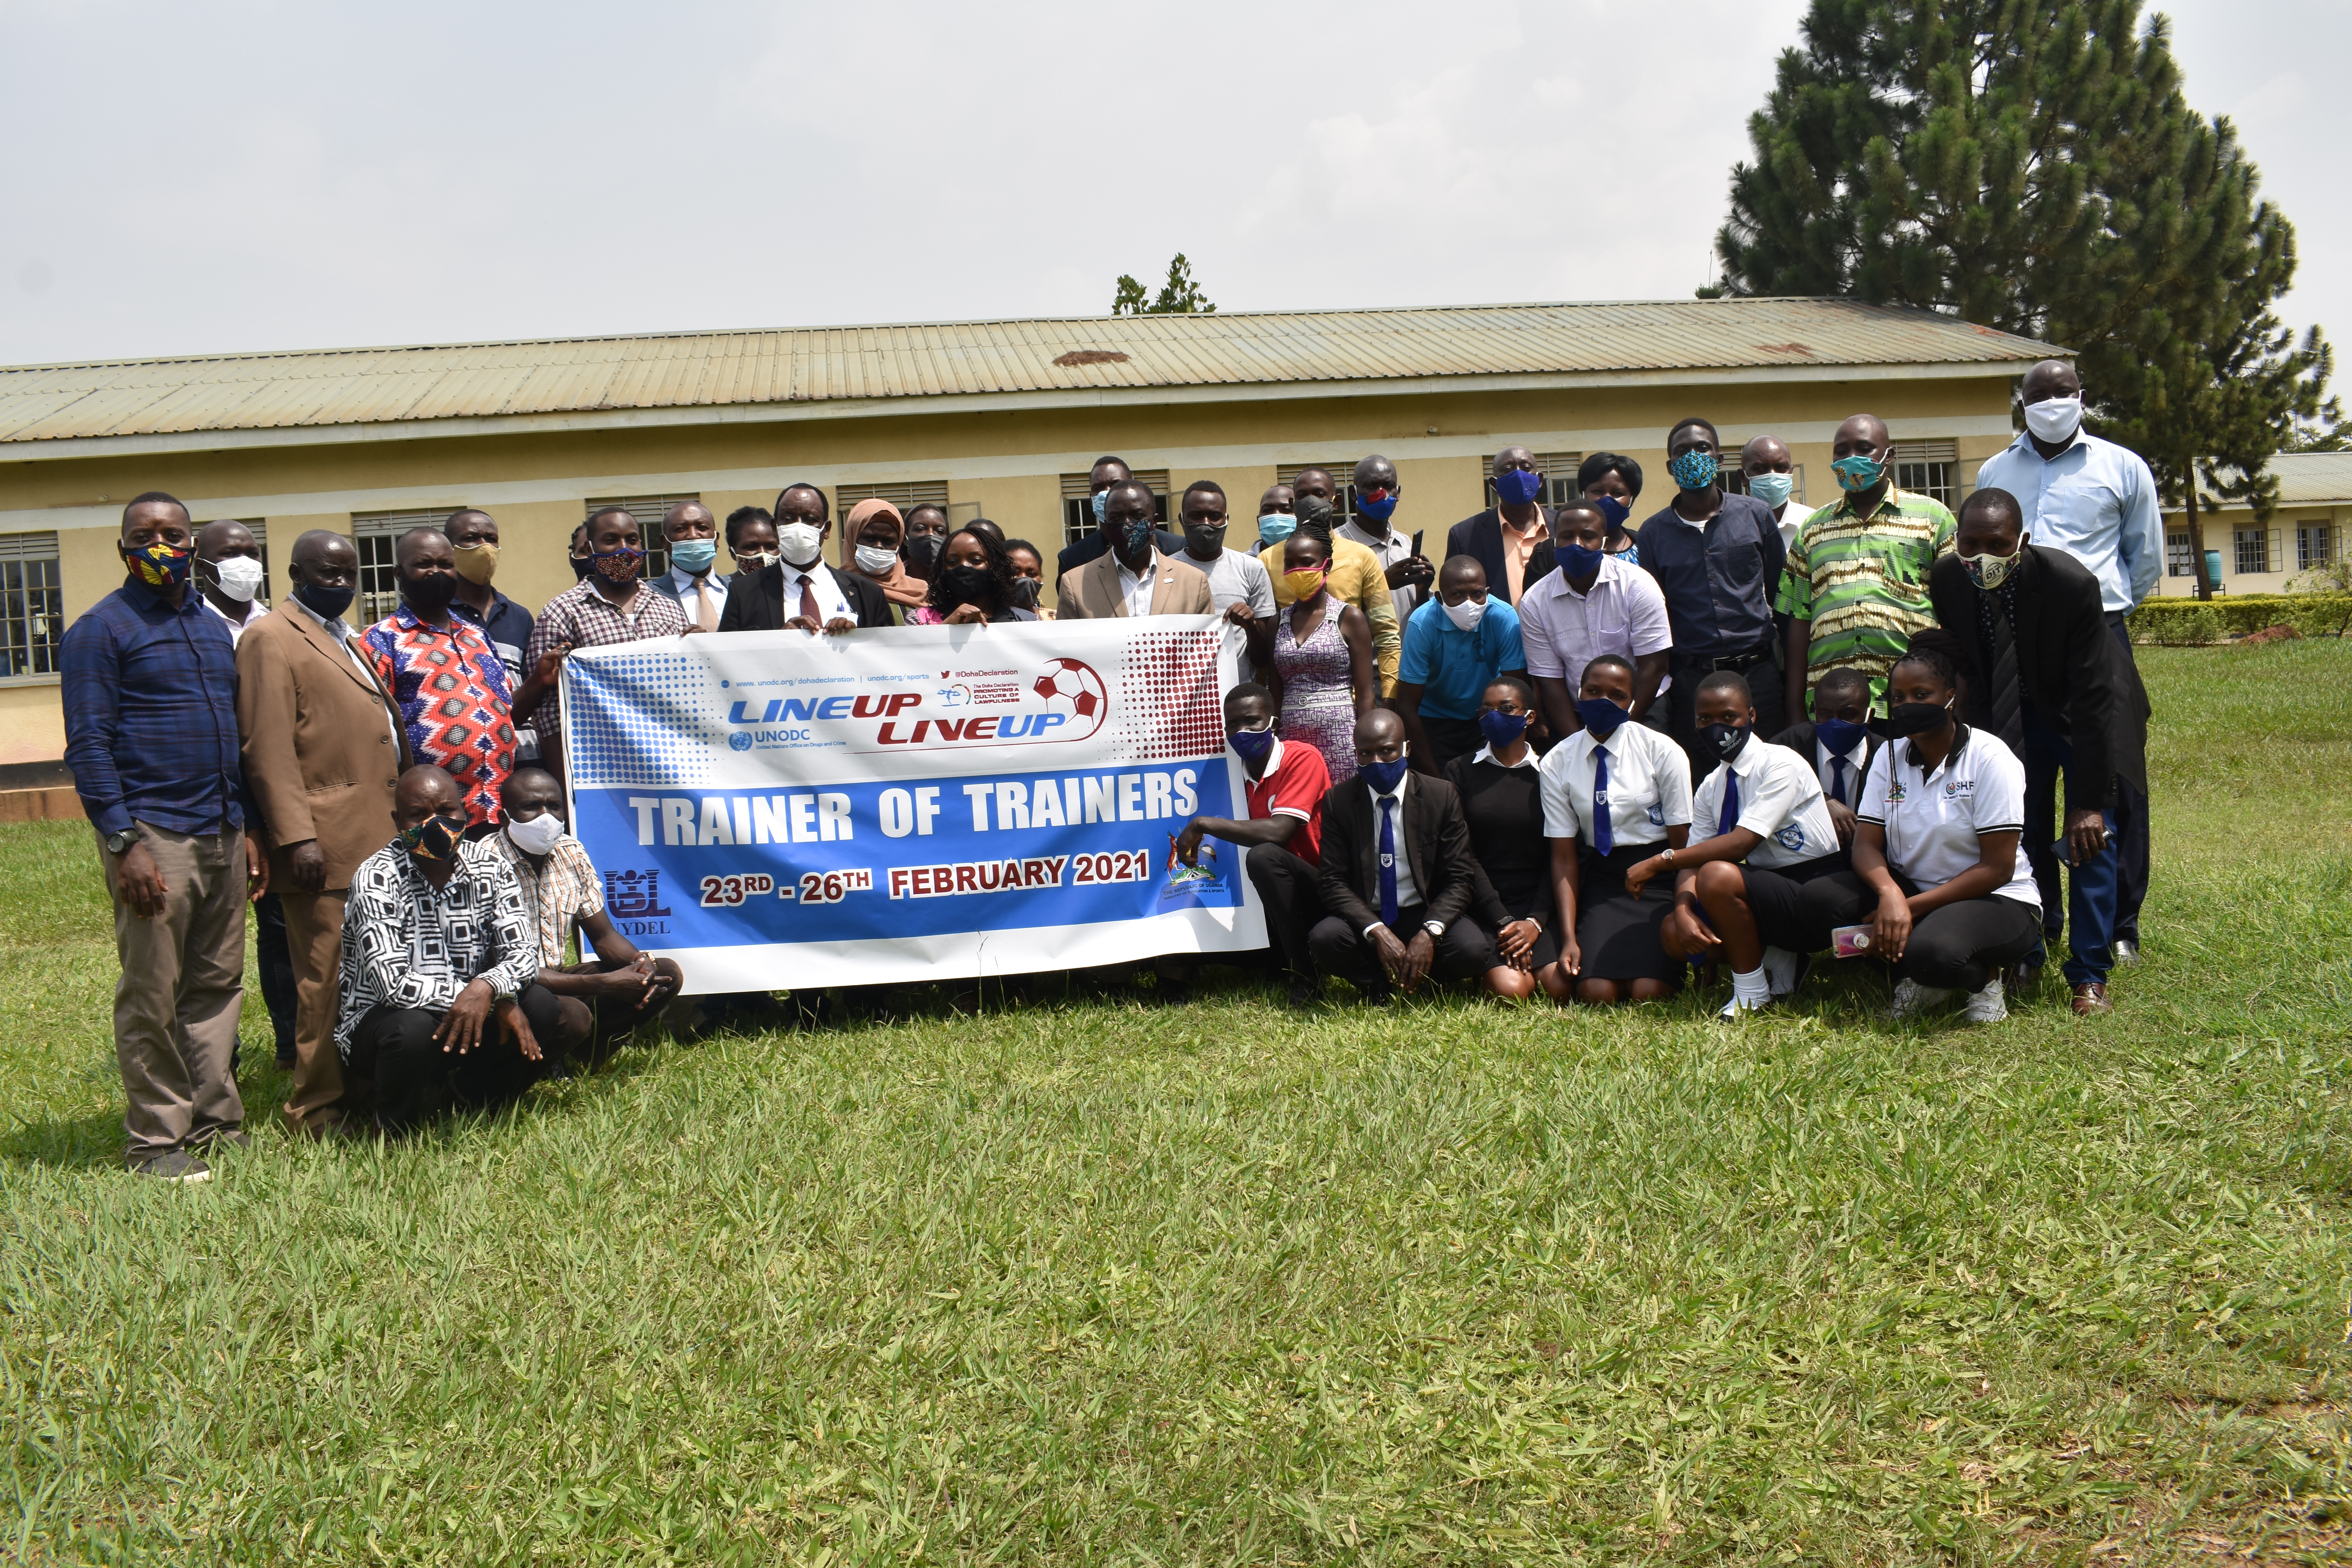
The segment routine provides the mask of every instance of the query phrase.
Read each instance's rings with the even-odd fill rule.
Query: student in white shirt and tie
[[[1538,980],[1553,998],[1596,1005],[1660,1000],[1671,995],[1682,974],[1682,961],[1666,956],[1659,931],[1672,906],[1667,899],[1643,900],[1625,886],[1625,874],[1665,846],[1679,850],[1687,841],[1692,815],[1689,763],[1681,747],[1642,724],[1628,722],[1634,698],[1634,668],[1627,658],[1608,653],[1591,659],[1582,671],[1576,707],[1582,728],[1555,746],[1541,764],[1545,835],[1550,842],[1561,957],[1538,973]]]
[[[1885,739],[1869,726],[1872,689],[1869,676],[1852,667],[1836,667],[1825,672],[1815,685],[1812,719],[1795,723],[1770,738],[1773,745],[1788,748],[1813,765],[1842,846],[1851,844],[1854,828],[1853,805],[1859,801],[1862,784]]]

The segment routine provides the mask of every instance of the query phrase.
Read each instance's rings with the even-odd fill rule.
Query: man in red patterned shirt
[[[442,768],[456,780],[469,819],[469,833],[488,832],[500,821],[499,793],[513,766],[516,740],[510,719],[510,690],[505,667],[479,627],[450,613],[458,584],[455,552],[446,534],[436,528],[420,526],[395,541],[394,563],[402,602],[391,615],[362,634],[362,647],[379,679],[396,700],[415,762]]]

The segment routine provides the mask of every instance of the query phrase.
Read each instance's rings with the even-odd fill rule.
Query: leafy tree
[[[1146,288],[1131,276],[1121,274],[1117,283],[1112,313],[1118,315],[1175,313],[1213,313],[1217,307],[1208,300],[1191,273],[1188,259],[1181,251],[1171,261],[1166,280],[1156,298],[1147,300]]]
[[[2267,511],[2277,490],[2263,467],[2297,420],[2319,416],[2331,359],[2315,329],[2296,345],[2270,308],[2291,284],[2295,262],[2293,226],[2255,195],[2260,179],[2226,120],[2208,121],[2187,105],[2163,16],[2139,27],[2139,0],[1813,0],[1799,47],[1783,52],[1769,101],[1748,122],[1756,161],[1733,169],[1730,219],[1717,235],[1723,294],[1836,294],[1935,308],[1993,328],[2072,346],[2100,430],[2146,456],[2167,492],[2189,507],[2201,597],[2207,594],[2195,482]]]

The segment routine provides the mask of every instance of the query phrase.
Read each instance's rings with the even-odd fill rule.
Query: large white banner
[[[1242,951],[1264,945],[1264,918],[1233,846],[1207,840],[1196,869],[1173,860],[1172,837],[1194,815],[1244,816],[1242,770],[1225,747],[1221,697],[1235,682],[1239,635],[1211,616],[875,629],[834,637],[793,631],[701,636],[576,650],[565,662],[562,692],[573,830],[598,866],[614,923],[643,949],[677,959],[691,994],[960,978],[1129,962],[1155,953]]]

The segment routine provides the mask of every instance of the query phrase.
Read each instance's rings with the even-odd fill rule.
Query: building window
[[[889,501],[903,516],[919,505],[936,506],[945,512],[949,507],[949,483],[943,480],[885,484],[842,484],[837,486],[835,502],[838,517],[844,520],[857,502],[870,498]]]
[[[2195,570],[2189,533],[2184,531],[2167,533],[2167,571],[2168,575],[2178,577],[2193,577]]]
[[[1295,487],[1297,475],[1309,468],[1320,468],[1331,474],[1335,486],[1333,527],[1357,520],[1356,494],[1352,480],[1355,461],[1351,460],[1319,460],[1281,465],[1278,469],[1278,482]]]
[[[2268,561],[2268,531],[2263,528],[2233,530],[2234,555],[2234,572],[2239,575],[2267,573],[2271,569]]]
[[[1096,531],[1092,508],[1091,470],[1084,473],[1059,475],[1066,546],[1077,543]],[[1155,499],[1155,518],[1163,528],[1170,520],[1170,473],[1166,468],[1132,470],[1132,479],[1150,488]]]
[[[670,570],[666,542],[662,531],[662,520],[672,506],[687,501],[700,503],[698,492],[647,496],[593,498],[586,502],[583,520],[615,506],[627,510],[640,525],[641,542],[647,553],[641,574],[648,580],[664,575]]]
[[[58,537],[56,532],[0,534],[0,680],[35,680],[59,674],[59,647],[63,634]]]
[[[2329,524],[2298,525],[2296,531],[2297,570],[2307,570],[2326,565],[2334,561],[2335,532]]]
[[[1956,505],[1958,498],[1956,473],[1958,460],[1956,439],[1939,440],[1900,441],[1894,443],[1895,484],[1897,489],[1934,499],[1948,507]]]
[[[257,597],[265,604],[274,603],[275,596],[271,590],[270,560],[265,519],[243,519],[223,520],[216,519],[212,521],[234,521],[238,522],[251,533],[259,551],[263,572],[263,578]]]
[[[441,530],[454,508],[441,510],[352,514],[352,538],[359,560],[359,581],[352,618],[362,628],[389,616],[399,603],[394,548],[398,537],[420,526]]]
[[[1573,452],[1546,452],[1534,454],[1538,468],[1546,481],[1542,497],[1546,505],[1556,507],[1576,497],[1575,477],[1583,454]],[[1493,473],[1494,454],[1488,454],[1482,459],[1485,505],[1490,509],[1497,503]]]

